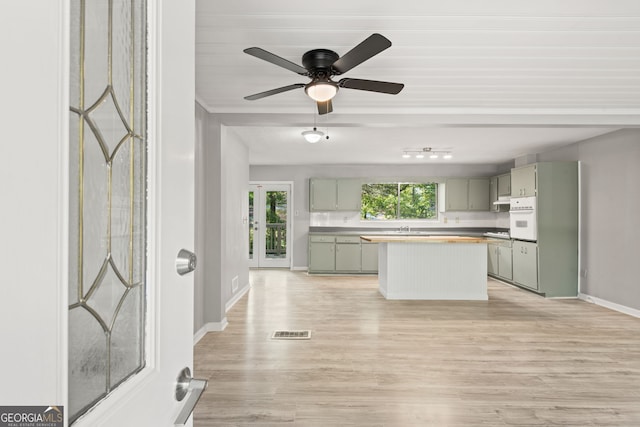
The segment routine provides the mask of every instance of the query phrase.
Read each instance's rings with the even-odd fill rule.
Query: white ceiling
[[[196,94],[198,102],[211,113],[217,113],[232,135],[249,147],[251,164],[371,164],[408,162],[400,157],[403,149],[429,147],[454,151],[454,163],[503,163],[523,155],[540,152],[625,127],[640,127],[640,0],[398,0],[378,3],[367,0],[325,0],[321,2],[295,2],[288,0],[236,0],[232,2],[197,0],[196,57]],[[404,83],[405,88],[398,96],[342,89],[333,100],[334,113],[317,117],[315,103],[299,89],[254,101],[245,101],[244,96],[295,83],[307,83],[307,78],[243,53],[244,48],[257,46],[298,64],[306,51],[325,47],[342,55],[376,31],[390,39],[393,46],[341,76]],[[300,133],[313,127],[315,119],[320,130],[329,132],[330,139],[314,145],[304,142]]]

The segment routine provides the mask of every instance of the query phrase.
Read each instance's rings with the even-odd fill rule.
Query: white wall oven
[[[535,195],[530,197],[521,197],[511,198],[510,203],[510,234],[511,238],[515,239],[531,241],[537,241],[537,224],[536,201]]]

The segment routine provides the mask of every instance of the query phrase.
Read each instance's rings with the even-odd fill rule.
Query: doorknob
[[[185,249],[181,249],[178,254],[176,261],[176,267],[178,275],[184,275],[195,270],[197,262],[197,258],[195,254]]]
[[[182,401],[190,391],[189,397],[186,401],[175,422],[175,426],[184,426],[188,420],[195,407],[208,384],[208,380],[196,379],[192,378],[190,369],[186,367],[181,371],[177,381],[175,397],[177,401]]]

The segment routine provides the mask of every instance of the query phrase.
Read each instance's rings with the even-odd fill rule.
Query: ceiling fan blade
[[[307,75],[308,71],[301,66],[276,55],[263,49],[256,47],[250,47],[252,48],[243,49],[245,53],[279,66],[294,72],[301,75]]]
[[[278,88],[263,92],[244,97],[244,99],[249,100],[255,100],[259,99],[284,92],[300,88],[305,86],[305,84],[294,84]]]
[[[331,100],[330,100],[322,102],[318,101],[317,103],[318,111],[319,115],[322,115],[330,113],[333,111],[332,102]]]
[[[355,79],[345,78],[338,82],[339,87],[344,88],[368,91],[391,94],[397,94],[404,88],[404,84],[371,80]]]
[[[356,66],[367,60],[391,46],[391,42],[386,38],[380,34],[374,33],[358,45],[334,62],[332,68],[339,74],[343,74]]]

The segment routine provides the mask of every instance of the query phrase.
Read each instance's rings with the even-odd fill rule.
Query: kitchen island
[[[364,240],[378,244],[378,268],[379,290],[386,299],[405,300],[487,300],[487,243],[490,239],[484,237],[411,235],[371,236],[360,236]]]

